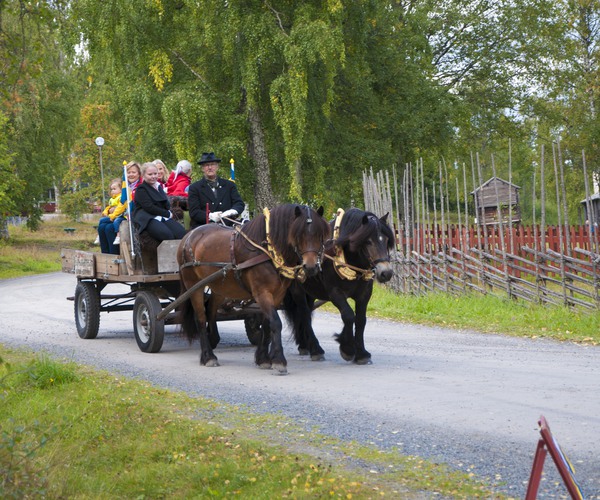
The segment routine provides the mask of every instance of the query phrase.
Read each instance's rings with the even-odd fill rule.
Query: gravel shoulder
[[[131,313],[102,314],[98,339],[83,341],[76,334],[72,303],[65,298],[74,294],[76,278],[60,273],[0,281],[0,343],[42,350],[82,363],[149,381],[163,387],[247,407],[254,411],[279,413],[308,428],[342,439],[371,445],[437,461],[484,478],[511,496],[524,497],[539,434],[536,422],[544,414],[559,444],[576,468],[576,476],[587,498],[600,498],[600,403],[600,347],[481,334],[370,319],[366,331],[367,348],[373,356],[373,365],[357,366],[343,361],[331,336],[342,328],[339,315],[316,311],[314,325],[328,359],[317,363],[299,355],[290,339],[285,344],[289,375],[281,377],[255,367],[242,322],[232,321],[219,323],[222,340],[215,352],[222,366],[213,369],[199,366],[199,345],[190,345],[170,326],[161,353],[147,354],[140,352],[134,339]],[[539,498],[558,498],[568,496],[548,456]]]

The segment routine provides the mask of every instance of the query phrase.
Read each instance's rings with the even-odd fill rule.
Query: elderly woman
[[[133,220],[141,234],[145,231],[156,240],[160,241],[177,239],[181,239],[184,235],[186,231],[184,227],[174,219],[167,196],[158,180],[158,169],[154,163],[144,163],[142,166],[142,172],[143,182],[137,187],[135,197],[135,208],[133,214]]]

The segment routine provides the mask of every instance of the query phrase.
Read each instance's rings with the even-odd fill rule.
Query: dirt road
[[[315,328],[328,360],[315,363],[299,355],[290,340],[285,344],[289,375],[277,376],[253,366],[253,348],[249,346],[241,322],[223,322],[219,325],[222,341],[215,352],[222,366],[214,369],[198,365],[198,345],[189,346],[171,326],[160,354],[142,354],[134,340],[131,313],[102,314],[98,339],[81,341],[74,328],[73,303],[65,299],[74,293],[76,277],[59,273],[0,282],[0,342],[9,345],[24,345],[36,350],[47,350],[82,363],[149,380],[153,383],[232,403],[248,405],[258,411],[281,412],[308,426],[318,425],[321,432],[429,458],[491,480],[502,491],[523,498],[539,434],[536,423],[541,414],[547,418],[556,439],[575,466],[577,478],[587,498],[600,498],[600,347],[463,332],[369,319],[366,334],[367,347],[373,356],[373,365],[359,366],[346,363],[341,358],[331,335],[340,330],[340,316],[321,312],[315,313]],[[547,476],[540,491],[540,499],[567,495],[549,457],[544,466]]]

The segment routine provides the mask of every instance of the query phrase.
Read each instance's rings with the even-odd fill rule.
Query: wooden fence
[[[464,210],[460,203],[456,203],[458,224],[449,224],[448,184],[445,170],[439,169],[439,184],[425,187],[422,162],[414,168],[409,165],[403,170],[403,179],[397,179],[396,172],[364,172],[363,179],[365,208],[379,215],[390,213],[397,235],[396,273],[389,285],[397,292],[419,294],[436,291],[451,293],[492,293],[533,302],[591,309],[600,309],[600,232],[592,229],[598,226],[593,218],[584,225],[569,225],[566,211],[565,194],[558,188],[563,175],[558,175],[557,156],[554,161],[557,182],[556,207],[565,207],[564,213],[558,215],[559,225],[545,225],[545,186],[540,180],[541,224],[526,226],[508,224],[500,214],[495,223],[470,225],[466,221],[473,218],[474,208],[468,206],[467,172],[463,166],[463,187],[456,178],[456,200],[464,199]],[[536,200],[536,179],[534,174],[532,200]],[[472,162],[471,175],[475,189],[475,163]],[[543,148],[540,177],[544,178]],[[478,179],[482,179],[481,169],[477,158]],[[586,200],[590,196],[586,179]],[[507,220],[513,220],[509,212]],[[532,218],[536,221],[535,210]]]
[[[585,226],[570,227],[567,232],[554,226],[547,227],[543,234],[538,226],[506,228],[492,227],[485,228],[454,226],[443,228],[436,226],[418,225],[409,232],[402,230],[398,232],[397,246],[396,273],[391,285],[397,292],[419,294],[435,291],[451,293],[500,293],[512,298],[548,304],[563,304],[591,309],[600,307],[600,255],[594,251],[598,246],[598,242]],[[564,246],[568,240],[571,246]]]

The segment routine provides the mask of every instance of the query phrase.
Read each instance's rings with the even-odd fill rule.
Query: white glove
[[[222,212],[218,211],[220,212],[213,212],[209,213],[209,220],[213,222],[217,223],[221,221]]]
[[[230,209],[222,213],[222,217],[227,217],[232,218],[237,216],[238,214],[238,212],[234,209]]]

